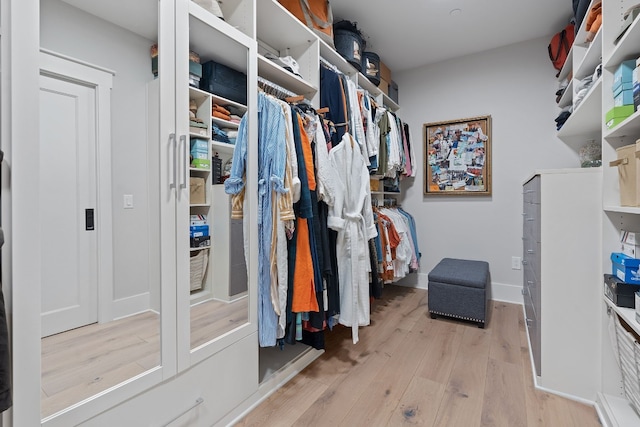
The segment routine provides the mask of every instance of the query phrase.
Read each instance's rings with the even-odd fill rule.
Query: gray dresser
[[[602,192],[602,168],[538,170],[523,183],[523,289],[523,302],[536,385],[547,390],[594,402],[599,387],[600,347],[600,312],[602,308]]]
[[[540,216],[541,210],[540,185],[541,179],[540,175],[535,175],[523,185],[523,256],[522,260],[523,268],[523,296],[525,312],[525,319],[529,334],[531,351],[532,351],[536,375],[541,376],[541,359],[540,348],[541,344],[540,327],[540,291],[541,261],[540,257],[541,249],[541,225]]]

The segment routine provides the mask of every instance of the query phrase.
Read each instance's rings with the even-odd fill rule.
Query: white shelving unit
[[[611,273],[610,253],[619,251],[620,230],[640,230],[640,208],[620,206],[620,188],[617,168],[608,166],[610,162],[616,159],[616,148],[634,143],[640,136],[640,113],[636,112],[612,129],[607,129],[604,120],[605,114],[614,106],[612,87],[614,73],[621,62],[628,59],[634,59],[640,56],[640,20],[636,19],[617,43],[615,41],[621,28],[623,15],[629,8],[638,2],[627,0],[610,0],[603,3],[603,25],[601,30],[603,67],[602,76],[600,123],[602,127],[603,198],[602,237],[601,255],[603,273]],[[599,314],[601,318],[601,390],[596,401],[596,408],[604,424],[614,426],[635,426],[640,425],[639,407],[636,411],[625,397],[622,384],[621,373],[613,347],[612,340],[611,316],[618,315],[636,331],[640,333],[640,325],[635,319],[633,310],[615,306],[601,293],[601,306]]]
[[[159,289],[152,302],[160,311],[159,361],[143,373],[136,372],[122,381],[41,421],[40,417],[40,360],[32,355],[40,353],[39,339],[31,336],[40,320],[39,308],[32,305],[33,296],[14,292],[16,307],[26,307],[15,316],[15,336],[21,340],[13,357],[21,362],[12,417],[14,425],[122,425],[137,420],[150,425],[168,425],[178,421],[202,425],[229,425],[320,356],[324,352],[301,345],[284,352],[277,348],[262,356],[257,337],[257,176],[257,79],[259,75],[307,98],[314,107],[319,107],[320,57],[326,58],[393,112],[400,107],[274,0],[226,0],[220,3],[224,21],[190,0],[141,0],[135,1],[67,0],[43,2],[46,7],[37,8],[37,0],[8,0],[12,14],[11,26],[2,26],[2,40],[13,39],[11,58],[30,69],[7,82],[6,63],[1,64],[7,95],[22,94],[5,105],[21,105],[37,97],[38,41],[32,38],[41,22],[51,23],[49,41],[75,60],[116,69],[112,94],[133,101],[130,107],[147,107],[144,115],[139,108],[132,115],[124,108],[112,115],[129,115],[142,136],[132,140],[130,144],[146,144],[147,159],[137,159],[134,170],[113,170],[144,188],[149,194],[148,223],[139,227],[148,229],[153,255],[143,269],[149,282]],[[220,185],[212,185],[213,169],[189,167],[190,139],[206,139],[209,158],[217,152],[223,161],[232,158],[234,145],[212,141],[210,123],[237,130],[237,123],[211,118],[212,103],[231,106],[232,102],[188,85],[188,51],[198,52],[202,61],[216,60],[247,75],[247,102],[245,107],[249,145],[246,201],[248,205],[245,226],[248,231],[246,292],[229,289],[229,279],[212,280],[221,266],[211,261],[226,249],[210,246],[209,267],[201,289],[190,292],[190,255],[203,249],[190,247],[188,228],[191,213],[206,213],[211,227],[227,218],[229,198]],[[246,295],[248,320],[233,329],[191,348],[192,307],[209,299],[232,300]],[[300,76],[295,76],[257,53],[261,43],[283,56],[290,55],[300,64]],[[203,177],[207,186],[205,203],[190,203],[189,177]],[[19,108],[2,116],[13,115],[1,125],[14,124],[18,136],[33,119]],[[189,99],[196,100],[196,113],[208,126],[190,130],[188,117]],[[159,75],[156,81],[151,73],[148,46],[158,41]],[[96,24],[64,27],[56,25],[61,18]],[[113,121],[114,135],[131,135],[128,126]],[[99,43],[81,47],[88,32]],[[121,80],[129,66],[136,71],[132,78]],[[120,223],[115,223],[114,234],[128,232]],[[94,53],[109,47],[109,57]],[[135,163],[120,162],[127,168]]]
[[[601,193],[601,173],[599,168],[574,168],[570,169],[553,169],[536,171],[523,185],[523,260],[524,276],[523,291],[526,322],[537,385],[546,389],[587,401],[594,400],[598,392],[599,346],[597,341],[593,340],[593,330],[599,328],[599,320],[593,313],[598,311],[601,289],[599,285],[600,271],[598,251],[592,249],[600,246],[601,238],[599,230],[601,201],[596,195]]]

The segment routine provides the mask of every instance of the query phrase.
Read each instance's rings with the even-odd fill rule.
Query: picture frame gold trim
[[[491,122],[491,115],[479,116],[438,122],[424,123],[423,128],[423,163],[424,179],[423,190],[425,196],[439,195],[454,196],[488,196],[492,195],[491,180],[491,149],[492,145]]]

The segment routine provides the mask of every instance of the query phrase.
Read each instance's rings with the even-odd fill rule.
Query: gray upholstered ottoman
[[[439,315],[457,318],[478,323],[479,328],[484,328],[487,310],[487,303],[490,285],[489,263],[482,261],[444,258],[434,267],[428,275],[428,308],[432,319]]]

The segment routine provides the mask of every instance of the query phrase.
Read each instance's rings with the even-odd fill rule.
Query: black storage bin
[[[335,49],[342,56],[353,66],[360,72],[362,69],[362,54],[364,50],[364,41],[360,33],[357,29],[355,24],[348,21],[341,21],[333,25]]]
[[[246,106],[247,100],[247,77],[245,73],[236,70],[214,61],[209,61],[202,64],[202,77],[200,81],[200,89],[242,104]]]
[[[604,295],[618,307],[635,308],[635,292],[640,291],[640,285],[629,284],[625,283],[616,276],[609,274],[604,274]]]
[[[364,52],[363,56],[362,67],[362,72],[371,82],[377,86],[380,84],[380,58],[376,53],[372,52]]]
[[[394,102],[398,103],[398,85],[395,81],[391,81],[389,84],[389,96]]]

